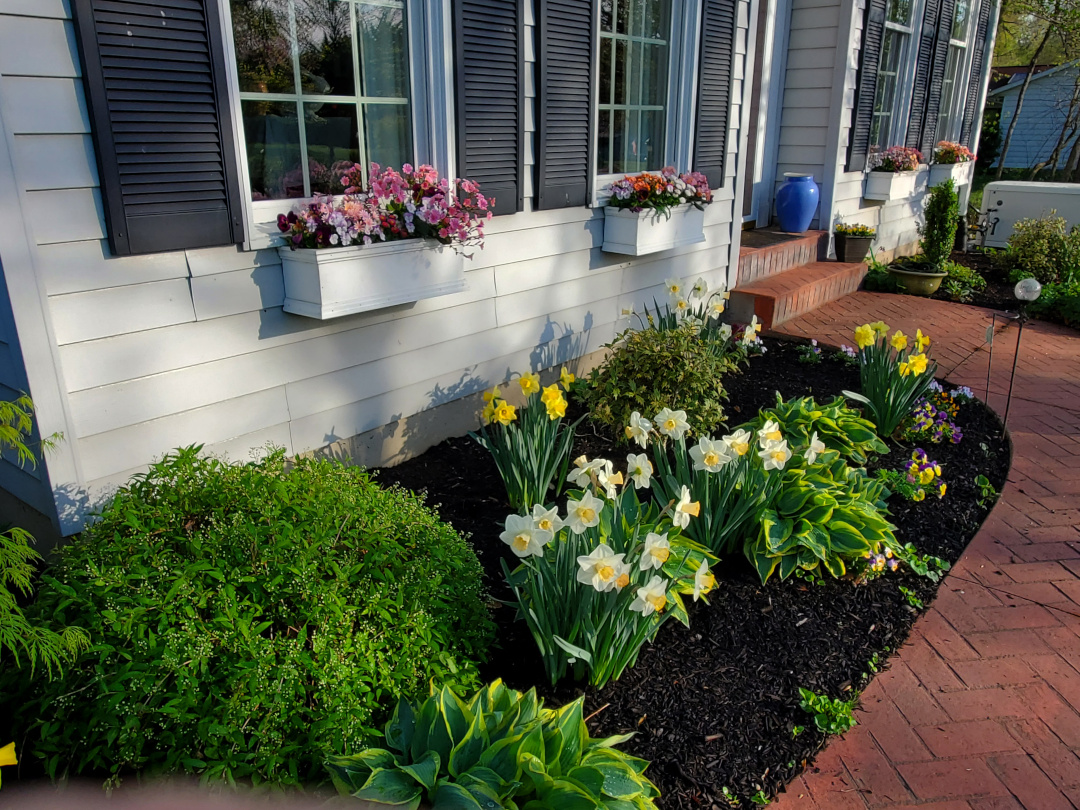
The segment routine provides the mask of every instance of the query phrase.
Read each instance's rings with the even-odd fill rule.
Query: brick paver
[[[1051,810],[1080,807],[1080,332],[1032,321],[1025,327],[1009,423],[1014,450],[1012,470],[999,503],[946,579],[932,608],[917,623],[907,644],[863,693],[858,727],[833,742],[773,806],[780,808],[889,808],[926,807],[936,810]],[[931,336],[940,374],[985,396],[988,356],[985,333],[991,322],[991,311],[912,297],[858,292],[781,325],[777,331],[834,345],[853,344],[853,327],[879,319],[912,335],[918,327]],[[1017,328],[998,319],[988,402],[1004,414]]]

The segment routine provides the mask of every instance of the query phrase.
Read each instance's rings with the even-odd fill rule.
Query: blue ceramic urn
[[[776,194],[776,206],[779,226],[781,230],[790,233],[802,233],[808,229],[818,206],[820,194],[818,186],[810,174],[785,173],[786,180]]]

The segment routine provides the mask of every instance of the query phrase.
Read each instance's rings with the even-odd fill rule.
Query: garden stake
[[[986,386],[984,400],[985,404],[989,402],[989,390],[991,375],[994,340],[994,334],[996,330],[996,321],[997,313],[992,311],[992,324],[990,330],[987,335],[987,341],[989,345],[989,355],[986,380]]]
[[[1010,409],[1016,370],[1020,348],[1023,328],[1026,321],[1026,306],[1021,306],[1018,318],[1019,323],[1016,346],[1012,368],[1010,383],[1007,399],[1006,409],[1003,421],[1003,430],[1007,427],[1007,423]]]

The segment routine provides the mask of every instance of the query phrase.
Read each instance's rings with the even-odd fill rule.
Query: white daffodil
[[[757,454],[762,458],[765,470],[782,470],[792,454],[789,448],[786,440],[778,442],[770,442]]]
[[[677,317],[684,317],[690,312],[690,305],[688,299],[681,295],[672,296],[672,307]]]
[[[585,455],[583,455],[574,460],[574,467],[567,476],[567,481],[577,487],[584,489],[591,482],[592,474],[589,461]]]
[[[707,560],[703,560],[701,564],[695,573],[693,597],[696,602],[702,595],[706,594],[714,588],[716,583],[715,576],[711,573]]]
[[[722,441],[727,445],[736,456],[744,456],[749,450],[751,436],[750,432],[746,430],[737,430],[733,434],[723,437]]]
[[[726,308],[726,304],[724,298],[721,296],[714,296],[711,300],[709,306],[709,312],[714,317],[718,317],[723,314]],[[727,327],[730,333],[730,326]]]
[[[640,570],[660,569],[670,556],[671,552],[671,546],[666,534],[658,534],[651,532],[646,535],[645,545],[639,563]]]
[[[653,576],[645,586],[638,589],[634,600],[629,607],[630,611],[640,612],[644,618],[655,612],[661,612],[667,605],[667,593],[669,581],[658,576]]]
[[[580,568],[577,574],[577,580],[584,584],[589,585],[599,592],[607,592],[615,587],[621,571],[624,567],[623,554],[614,554],[613,550],[605,544],[601,544],[588,555],[576,557]]]
[[[700,512],[700,502],[690,501],[690,490],[683,484],[679,500],[676,504],[672,517],[673,523],[683,529],[687,528],[691,517],[697,517]]]
[[[625,429],[626,438],[635,441],[643,448],[647,447],[649,433],[651,432],[653,425],[649,420],[641,416],[640,412],[634,411],[631,415],[629,422]]]
[[[708,293],[709,289],[706,281],[703,277],[699,277],[694,283],[691,289],[691,293],[692,297],[700,299],[705,297]]]
[[[769,443],[782,441],[783,437],[778,423],[770,419],[765,424],[757,433],[760,445],[763,449]]]
[[[639,454],[627,454],[627,474],[633,482],[636,489],[649,488],[653,471],[653,467],[651,462],[646,454],[643,453]]]
[[[530,516],[510,515],[505,520],[505,529],[500,535],[500,539],[509,545],[517,557],[543,556],[543,547],[553,539],[553,532],[537,529]]]
[[[595,482],[596,486],[604,491],[608,499],[614,500],[617,495],[616,486],[624,483],[623,473],[614,473],[611,462],[607,460],[605,468],[596,471],[595,476]]]
[[[535,504],[532,511],[533,526],[539,531],[549,532],[553,535],[561,529],[563,525],[563,521],[559,518],[557,508],[545,509],[542,504]]]
[[[595,526],[599,523],[600,515],[604,502],[600,499],[586,491],[580,500],[568,499],[567,506],[567,517],[564,522],[574,534],[581,534],[588,528]]]
[[[733,333],[732,325],[724,323],[720,326],[718,331],[720,336],[723,340],[727,340],[731,338]]]
[[[726,464],[732,460],[730,449],[723,443],[707,437],[701,437],[696,445],[690,449],[689,453],[694,463],[694,470],[705,470],[711,473],[719,472]]]
[[[756,314],[752,316],[753,317],[748,327],[756,334],[761,333],[761,325],[758,321]]]
[[[655,416],[653,421],[660,433],[673,439],[677,440],[682,438],[690,426],[686,420],[686,412],[682,410],[673,411],[665,407]]]
[[[616,591],[620,591],[630,583],[631,566],[621,560],[624,555],[616,555],[620,560],[616,567],[614,587]]]
[[[751,346],[759,340],[754,329],[748,327],[744,329],[740,342],[741,342],[743,346]]]
[[[809,447],[805,454],[805,458],[808,464],[815,463],[817,456],[826,449],[825,444],[819,439],[816,431],[814,431],[811,437]]]
[[[681,280],[674,278],[665,279],[665,286],[669,295],[673,297],[680,295],[682,291],[682,284]]]

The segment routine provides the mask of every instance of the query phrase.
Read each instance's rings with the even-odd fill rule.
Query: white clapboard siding
[[[835,47],[812,47],[801,49],[793,49],[789,52],[787,67],[789,71],[798,71],[810,69],[825,69],[832,70],[836,60],[836,54]],[[815,31],[833,33],[835,29],[809,29]]]
[[[31,191],[59,189],[92,188],[99,184],[90,135],[66,134],[53,135],[18,135],[14,137],[13,159],[17,174],[24,189]]]
[[[791,16],[791,30],[821,28],[838,28],[840,16],[840,5],[837,3],[822,7],[802,8],[793,8]]]
[[[55,134],[66,133],[81,134],[90,132],[89,117],[81,82],[73,79],[9,76],[5,75],[3,81],[5,123],[13,134]]]
[[[268,265],[280,265],[280,259],[276,248],[245,252],[236,245],[183,251],[191,276],[211,275],[236,270],[243,270]]]
[[[70,13],[67,0],[5,0],[0,8],[0,13],[7,15],[61,19],[70,19]]]
[[[45,283],[47,293],[51,296],[188,277],[188,266],[183,252],[174,252],[124,257],[112,257],[104,240],[90,240],[41,245],[38,249],[39,262],[38,270]]]
[[[779,141],[780,146],[784,147],[797,146],[823,146],[827,143],[828,131],[827,126],[784,126],[781,130]]]
[[[789,36],[789,50],[793,53],[806,49],[829,49],[834,59],[838,38],[838,29],[834,27],[825,27],[823,28],[807,28],[792,30]],[[789,59],[788,67],[793,66]]]
[[[80,76],[73,26],[71,22],[57,19],[16,16],[0,13],[0,74],[7,76],[55,77],[76,78]]]
[[[436,343],[495,327],[494,305],[490,299],[407,319],[385,321],[379,324],[283,345],[128,381],[75,392],[70,395],[72,413],[79,435],[86,436],[212,404],[221,399],[235,398],[261,390],[424,348]]]
[[[189,285],[187,279],[175,279],[51,297],[49,301],[58,345],[62,345],[117,335],[154,329],[164,326],[196,320]]]
[[[280,263],[210,275],[192,277],[190,284],[196,319],[201,321],[230,315],[282,306],[285,298],[283,278]]]
[[[798,132],[805,128],[823,129],[829,127],[828,112],[828,107],[808,107],[792,107],[784,109],[784,125],[781,131],[781,137],[785,137],[786,133]],[[821,136],[816,132],[811,135],[814,140]]]
[[[789,70],[786,74],[786,87],[788,92],[810,88],[832,88],[833,68],[811,68],[795,71]]]
[[[599,217],[583,222],[576,222],[517,232],[494,233],[485,238],[485,248],[481,251],[476,251],[472,259],[466,262],[466,269],[471,270],[553,255],[569,253],[602,244],[603,238],[603,221]]]
[[[778,164],[785,166],[789,164],[799,164],[813,166],[819,168],[824,165],[826,150],[825,145],[811,145],[807,144],[798,146],[788,145],[780,145],[778,149]],[[791,171],[786,167],[784,171]]]
[[[100,194],[97,188],[64,190],[30,191],[25,195],[28,218],[35,242],[39,245],[74,241],[100,239],[105,237],[104,215]]]
[[[828,87],[821,88],[808,88],[785,90],[783,98],[783,119],[782,124],[786,125],[788,118],[788,111],[797,109],[810,108],[822,109],[827,111],[831,102],[832,89]]]

